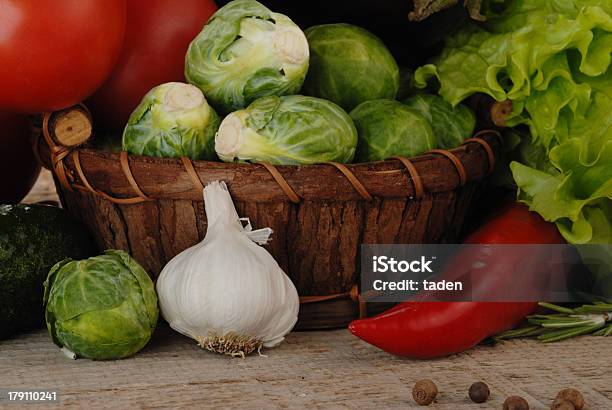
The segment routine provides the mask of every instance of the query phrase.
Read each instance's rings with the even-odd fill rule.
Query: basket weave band
[[[74,150],[72,154],[73,161],[75,165],[75,168],[80,179],[84,186],[76,184],[72,185],[77,189],[87,191],[100,196],[113,203],[117,204],[126,205],[142,203],[151,200],[141,197],[123,198],[119,198],[113,197],[102,191],[94,189],[89,182],[81,166],[79,152],[78,150]]]
[[[489,165],[488,172],[490,175],[492,173],[495,167],[495,155],[493,150],[490,144],[482,138],[486,135],[492,135],[496,137],[501,145],[504,146],[504,139],[502,135],[499,131],[495,130],[488,129],[484,129],[476,133],[473,137],[466,140],[462,145],[465,145],[471,143],[477,143],[484,148],[487,154],[488,162]]]
[[[153,201],[146,194],[145,195],[138,185],[131,171],[129,164],[129,159],[127,151],[121,151],[120,156],[120,163],[124,174],[129,183],[132,188],[138,195],[141,198],[145,201]]]
[[[69,191],[73,192],[75,188],[80,190],[87,191],[100,196],[116,204],[134,204],[152,200],[139,187],[133,175],[129,166],[129,160],[126,152],[121,152],[120,159],[121,168],[129,184],[138,196],[131,198],[115,198],[99,190],[94,189],[88,180],[82,168],[78,149],[74,149],[56,144],[49,132],[49,123],[52,113],[47,112],[43,114],[42,129],[42,135],[50,149],[51,162],[54,172],[62,186]],[[75,165],[75,169],[83,185],[76,183],[74,175],[65,167],[64,160],[71,154]],[[81,104],[82,109],[89,112],[85,106]]]
[[[328,162],[328,164],[333,166],[337,168],[347,179],[364,200],[371,201],[374,199],[362,183],[359,180],[345,165],[335,162]]]
[[[451,152],[447,150],[439,149],[434,149],[427,152],[430,154],[439,154],[444,156],[452,162],[456,169],[459,176],[460,185],[463,186],[467,183],[467,174],[463,165],[457,156]]]
[[[74,151],[72,154],[73,160],[75,167],[80,179],[84,185],[85,189],[86,189],[94,193],[100,194],[102,192],[96,190],[91,186],[82,169],[80,161],[79,151]]]
[[[323,302],[345,298],[349,298],[354,302],[358,304],[359,314],[359,318],[367,317],[367,299],[371,297],[375,297],[383,293],[379,291],[367,291],[363,293],[359,292],[358,284],[354,284],[348,292],[330,295],[320,296],[300,296],[299,298],[300,304],[305,304]]]
[[[471,138],[464,141],[463,145],[471,143],[476,143],[482,146],[487,154],[488,164],[488,174],[491,174],[493,172],[495,165],[495,155],[490,145],[486,141],[481,138],[475,138]]]
[[[291,201],[296,204],[300,203],[301,199],[274,165],[264,162],[258,163],[263,166],[271,175],[275,180],[279,186]]]
[[[348,292],[330,295],[320,296],[300,296],[299,298],[300,304],[305,304],[322,302],[327,301],[336,300],[346,298],[350,298],[354,302],[359,304],[359,318],[363,318],[367,316],[367,308],[365,299],[359,293],[358,285],[354,284]]]
[[[52,167],[61,185],[70,192],[74,191],[68,179],[68,174],[62,160],[71,153],[69,148],[57,145],[51,136],[49,130],[49,123],[52,113],[48,112],[43,114],[42,133],[43,136],[50,149],[50,156]]]
[[[191,179],[195,187],[200,194],[204,190],[204,186],[199,177],[192,162],[189,158],[185,157],[180,158],[185,168],[187,173]]]
[[[415,167],[410,160],[404,157],[400,156],[393,156],[388,159],[394,159],[400,161],[404,166],[407,170],[411,178],[414,187],[415,195],[415,199],[420,199],[424,194],[424,189],[422,181],[420,176],[417,171]]]

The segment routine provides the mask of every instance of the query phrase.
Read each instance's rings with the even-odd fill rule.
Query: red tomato
[[[217,9],[214,0],[182,0],[178,2],[174,0],[128,0],[128,20],[124,45],[117,64],[108,80],[87,103],[92,113],[97,127],[115,130],[123,129],[131,113],[150,89],[159,84],[172,81],[184,81],[184,67],[185,55],[190,43]]]
[[[38,176],[40,171],[40,167],[35,158],[29,136],[30,134],[29,122],[25,116],[10,113],[0,112],[0,152],[2,155],[0,162],[0,177],[3,181],[0,185],[0,204],[10,204],[20,202],[31,189]]]
[[[0,108],[4,110],[30,113],[62,109],[81,101],[93,93],[105,80],[112,69],[122,45],[126,19],[126,0],[69,0],[51,1],[29,0],[0,0]]]

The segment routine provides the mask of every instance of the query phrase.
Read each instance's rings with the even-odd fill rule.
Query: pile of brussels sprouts
[[[192,42],[186,56],[185,75],[188,83],[167,83],[154,88],[145,97],[131,116],[123,134],[123,149],[134,155],[173,157],[185,156],[195,160],[267,162],[278,165],[322,163],[332,161],[345,163],[378,161],[397,155],[411,157],[435,148],[453,148],[471,135],[475,126],[475,115],[465,106],[453,107],[439,96],[414,93],[402,102],[396,100],[400,86],[400,71],[394,58],[379,38],[362,28],[346,24],[328,24],[311,27],[304,32],[286,16],[273,12],[255,0],[235,0],[217,11]]]

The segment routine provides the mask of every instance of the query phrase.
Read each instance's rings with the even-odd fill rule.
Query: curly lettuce
[[[549,221],[555,222],[568,242],[579,244],[612,243],[612,2],[600,0],[514,0],[505,3],[503,9],[496,14],[490,14],[483,25],[472,24],[449,38],[443,52],[434,63],[419,68],[414,75],[417,86],[424,87],[434,78],[439,82],[439,94],[455,106],[474,93],[486,93],[498,101],[512,100],[513,111],[506,121],[507,127],[525,126],[529,129],[521,156],[511,164],[512,175],[518,188],[518,198]]]

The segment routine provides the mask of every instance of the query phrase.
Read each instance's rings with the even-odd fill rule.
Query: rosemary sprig
[[[612,303],[599,302],[574,308],[570,308],[543,302],[538,305],[557,313],[545,314],[538,314],[529,316],[525,325],[495,336],[495,340],[505,340],[522,337],[534,337],[545,343],[554,342],[581,335],[590,334],[601,336],[612,336]]]

